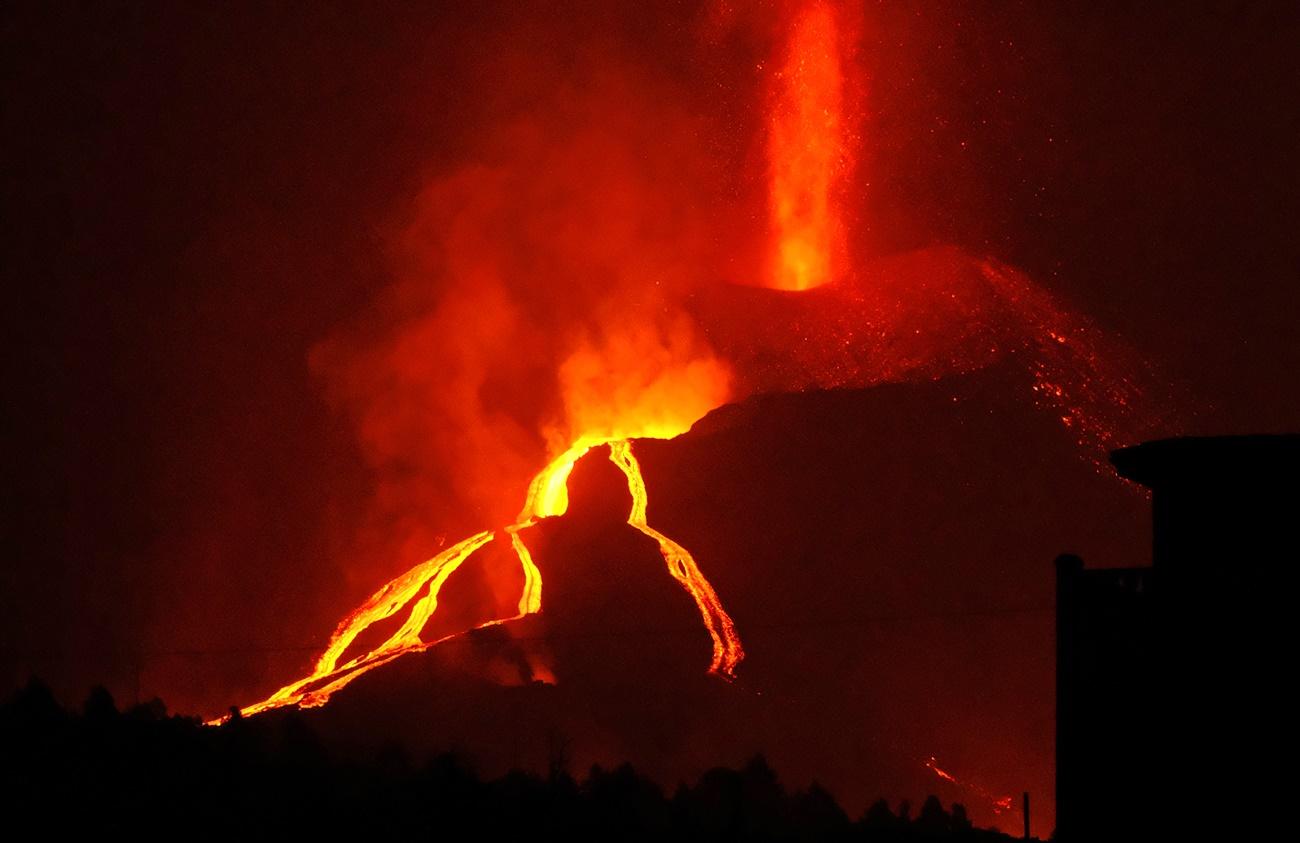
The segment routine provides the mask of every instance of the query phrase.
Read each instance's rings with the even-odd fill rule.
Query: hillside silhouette
[[[846,815],[831,794],[817,785],[789,792],[760,755],[738,769],[716,768],[668,793],[627,764],[610,770],[594,766],[579,778],[569,772],[562,740],[554,743],[549,772],[539,775],[515,771],[487,780],[453,753],[417,760],[396,744],[362,761],[337,756],[297,713],[281,718],[236,718],[220,727],[205,727],[195,719],[172,715],[156,700],[120,712],[106,690],[95,688],[79,711],[62,708],[43,684],[34,680],[0,706],[0,783],[10,823],[42,829],[42,834],[119,832],[136,836],[231,836],[242,839],[276,836],[402,835],[406,839],[520,839],[526,836],[570,840],[1009,840],[1004,834],[974,829],[959,803],[947,809],[932,795],[914,815],[906,803],[893,810],[881,800],[855,821]]]

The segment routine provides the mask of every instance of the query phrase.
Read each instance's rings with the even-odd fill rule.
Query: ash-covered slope
[[[738,763],[760,749],[795,786],[815,778],[832,789],[853,813],[877,795],[918,798],[931,791],[968,804],[977,823],[996,823],[995,798],[1030,789],[1038,801],[1041,833],[1051,830],[1053,679],[1053,557],[1064,550],[1080,553],[1093,564],[1134,564],[1147,555],[1146,498],[1084,452],[1057,418],[1032,406],[1029,380],[1013,366],[998,366],[973,375],[865,390],[762,397],[717,411],[677,440],[636,442],[649,493],[649,523],[690,550],[735,622],[748,653],[733,684],[706,675],[711,644],[690,597],[669,576],[653,542],[623,523],[629,501],[622,476],[599,448],[580,461],[570,481],[571,511],[533,529],[528,537],[545,580],[541,615],[463,637],[364,676],[309,717],[325,734],[358,748],[398,739],[417,749],[459,748],[491,772],[518,765],[540,768],[561,754],[577,766],[626,760],[669,783],[717,763]],[[924,766],[931,757],[963,783],[956,786]]]

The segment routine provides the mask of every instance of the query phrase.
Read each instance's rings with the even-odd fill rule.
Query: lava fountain
[[[843,106],[844,84],[839,25],[834,7],[821,1],[808,5],[794,19],[782,64],[770,81],[767,150],[769,174],[769,216],[773,235],[769,285],[780,289],[803,290],[832,282],[845,259],[845,233],[839,201],[850,172],[852,148],[847,139],[848,127]]]

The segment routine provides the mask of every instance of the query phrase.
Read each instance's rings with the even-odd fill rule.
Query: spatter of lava
[[[1106,450],[1166,428],[1172,421],[1153,411],[1145,396],[1146,366],[1139,356],[1066,307],[1024,273],[995,259],[974,257],[954,247],[942,246],[887,257],[860,265],[853,277],[801,292],[737,286],[715,288],[697,295],[690,305],[713,349],[732,367],[733,389],[742,395],[842,388],[865,388],[884,383],[927,380],[973,372],[1004,360],[1017,361],[1027,373],[1033,402],[1059,419],[1089,456],[1103,461]]]

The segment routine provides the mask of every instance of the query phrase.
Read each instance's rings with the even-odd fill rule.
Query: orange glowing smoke
[[[840,35],[836,14],[828,3],[816,2],[803,9],[796,18],[783,64],[772,80],[768,138],[768,162],[770,170],[769,208],[773,237],[769,286],[800,291],[827,283],[834,278],[844,255],[844,232],[839,195],[850,167],[850,150],[846,141]]]

